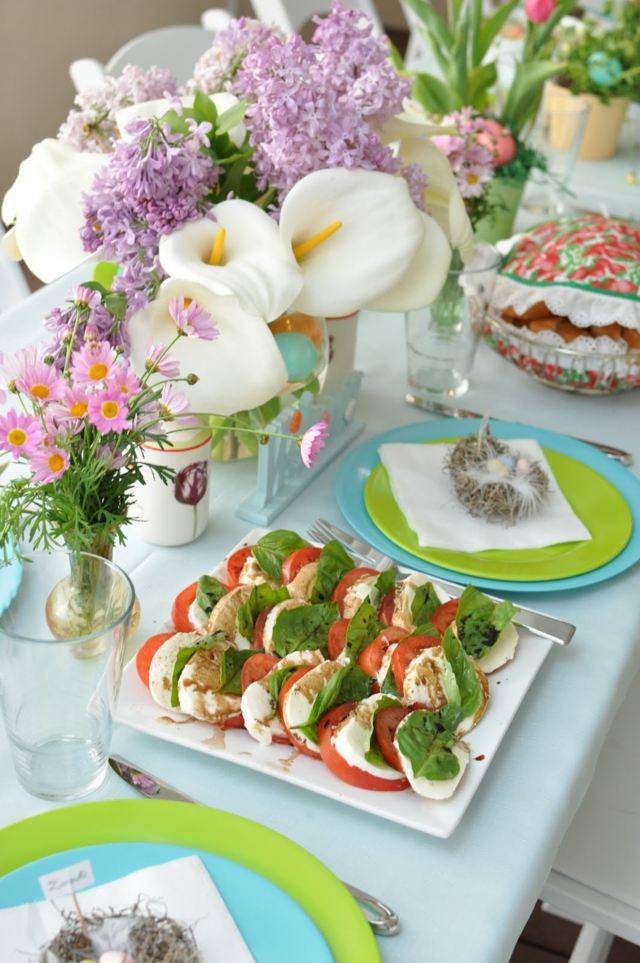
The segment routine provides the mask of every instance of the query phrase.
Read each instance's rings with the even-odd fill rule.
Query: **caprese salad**
[[[260,744],[289,743],[302,753],[321,760],[337,778],[363,789],[394,792],[410,788],[428,799],[446,799],[455,791],[469,762],[469,749],[463,738],[485,714],[490,696],[487,676],[514,657],[519,637],[512,621],[517,609],[508,601],[496,602],[469,585],[457,600],[418,572],[402,578],[394,567],[381,571],[357,566],[341,544],[335,540],[320,548],[309,544],[295,532],[278,529],[233,553],[227,560],[223,579],[208,572],[177,595],[171,612],[175,630],[151,637],[139,650],[136,661],[138,673],[157,705],[224,728],[242,728]]]

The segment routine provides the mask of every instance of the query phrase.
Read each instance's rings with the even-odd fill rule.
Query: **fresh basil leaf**
[[[280,580],[281,576],[282,564],[287,557],[293,552],[309,544],[295,532],[287,530],[275,530],[264,535],[253,547],[253,554],[263,571],[276,580]]]
[[[466,652],[474,658],[480,660],[496,641],[500,632],[511,620],[517,610],[508,600],[496,604],[488,596],[471,586],[467,586],[461,595],[456,616],[456,623],[460,640]]]
[[[260,613],[265,609],[289,598],[289,593],[286,587],[275,588],[267,583],[262,583],[254,586],[247,601],[240,606],[237,613],[236,621],[237,629],[244,638],[250,641],[252,640],[255,621]]]
[[[272,639],[276,653],[282,658],[294,651],[313,649],[325,650],[330,627],[340,615],[336,602],[301,605],[299,607],[286,609],[279,614],[275,622]]]
[[[409,760],[415,778],[423,778],[435,781],[443,781],[455,777],[459,772],[460,766],[457,758],[452,751],[455,739],[451,732],[441,727],[433,714],[425,710],[416,710],[407,717],[399,728],[396,736],[399,749],[403,756]]]
[[[388,695],[392,695],[400,699],[401,695],[396,684],[395,677],[391,666],[390,664],[388,670],[381,686],[381,692]]]
[[[410,636],[428,636],[439,637],[440,633],[432,623],[428,622],[422,624],[418,624]]]
[[[352,701],[358,702],[370,694],[372,683],[371,678],[358,666],[344,666],[334,673],[316,696],[309,716],[305,723],[296,727],[315,743],[317,743],[317,724],[321,717],[333,707]]]
[[[318,559],[318,566],[310,600],[313,604],[328,601],[338,583],[347,572],[354,568],[354,563],[340,542],[333,539],[324,546]]]
[[[370,727],[368,737],[367,748],[365,752],[365,759],[372,764],[382,768],[390,768],[384,759],[381,752],[374,733],[375,727],[375,719],[379,711],[390,706],[397,706],[399,703],[398,699],[384,696],[376,701],[370,720]]]
[[[200,608],[208,615],[209,615],[217,603],[228,591],[221,581],[212,576],[204,575],[198,581],[196,596],[196,601]]]
[[[411,614],[413,625],[421,625],[430,622],[431,617],[441,603],[431,582],[427,582],[417,587],[411,606]]]
[[[446,659],[452,669],[457,685],[459,695],[458,699],[452,698],[448,705],[442,708],[437,715],[443,725],[451,731],[455,731],[460,722],[475,713],[482,703],[483,695],[482,686],[474,663],[468,655],[452,628],[447,628],[442,639],[441,645]]]
[[[180,677],[185,667],[195,653],[201,650],[209,650],[221,647],[226,644],[226,639],[223,632],[217,632],[212,635],[202,637],[201,641],[197,642],[192,646],[185,647],[179,650],[174,663],[172,677],[171,700],[171,706],[175,708],[179,707],[178,686]]]
[[[395,588],[398,572],[396,567],[393,566],[380,573],[374,584],[374,590],[376,594],[376,598],[381,600],[391,591]]]
[[[268,680],[268,690],[273,702],[277,704],[280,693],[285,683],[292,673],[297,670],[298,666],[291,666],[282,668],[270,673]]]
[[[219,691],[229,694],[241,695],[242,691],[240,678],[242,668],[247,659],[256,654],[256,650],[240,650],[230,647],[224,651],[221,661],[220,672],[220,687]]]
[[[360,651],[367,645],[382,631],[383,627],[378,620],[376,608],[368,600],[364,600],[350,621],[346,632],[344,649],[343,653],[351,663],[355,661]]]

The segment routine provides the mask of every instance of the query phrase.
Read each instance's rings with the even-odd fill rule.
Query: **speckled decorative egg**
[[[312,340],[305,335],[298,332],[285,332],[275,334],[275,340],[286,366],[289,381],[294,383],[304,381],[312,376],[319,362],[319,352]]]
[[[610,57],[602,51],[596,51],[591,54],[588,59],[588,72],[590,80],[599,86],[606,87],[611,87],[615,85],[623,72],[623,67],[619,60],[614,57]]]
[[[511,132],[504,126],[492,119],[485,119],[484,124],[484,129],[477,134],[477,142],[492,152],[493,158],[493,164],[496,168],[504,165],[514,158],[516,151],[516,142]]]

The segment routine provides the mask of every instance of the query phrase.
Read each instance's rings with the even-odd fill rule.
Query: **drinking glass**
[[[547,172],[536,169],[532,171],[523,201],[522,208],[528,222],[524,227],[546,218],[555,218],[570,215],[579,208],[579,199],[571,189],[571,181],[590,111],[590,106],[575,99],[559,98],[547,93],[544,100],[529,142],[537,150],[544,156],[547,166]]]
[[[405,313],[408,368],[408,386],[410,393],[418,399],[434,401],[462,396],[468,389],[470,374],[485,316],[502,256],[490,245],[478,244],[472,263],[464,266],[456,255],[438,298],[429,307]]]
[[[30,793],[41,798],[60,801],[79,798],[97,789],[106,775],[113,711],[118,695],[130,619],[135,596],[129,577],[111,562],[92,554],[59,552],[36,553],[23,559],[23,575],[14,598],[0,616],[0,702],[19,782]]]

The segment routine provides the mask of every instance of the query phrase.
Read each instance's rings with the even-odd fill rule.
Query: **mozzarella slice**
[[[362,700],[336,730],[332,738],[335,749],[348,764],[379,778],[390,780],[397,780],[401,776],[396,770],[389,766],[379,767],[365,758],[370,745],[376,704],[382,699],[391,698],[380,693],[376,693]]]
[[[196,598],[189,607],[188,614],[188,618],[194,630],[206,628],[209,618],[207,614],[198,603]]]
[[[317,753],[317,744],[310,739],[297,728],[307,722],[316,696],[324,686],[342,667],[337,661],[325,661],[307,673],[293,685],[284,698],[282,710],[283,720],[287,728],[293,732],[298,741],[304,743],[308,748]]]
[[[477,663],[484,672],[489,674],[495,671],[513,659],[515,654],[519,638],[517,630],[513,623],[509,623],[500,633],[494,644],[489,650]]]
[[[239,713],[241,702],[240,696],[219,692],[220,682],[220,665],[224,647],[217,647],[209,650],[203,649],[195,653],[183,669],[178,684],[178,696],[181,711],[199,720],[216,724],[228,717]]]
[[[392,620],[392,624],[410,632],[416,628],[413,619],[411,610],[417,588],[431,581],[427,575],[420,573],[413,573],[397,585]],[[442,604],[450,598],[441,587],[432,582],[436,595]]]
[[[271,653],[275,651],[273,639],[273,634],[276,622],[280,614],[285,610],[299,607],[306,604],[303,600],[290,598],[276,604],[269,613],[265,621],[263,632],[263,647],[266,651]]]
[[[265,676],[249,685],[241,697],[241,710],[247,732],[261,744],[267,745],[271,743],[274,734],[284,735],[284,730],[276,714],[277,706],[275,701],[271,697],[269,690],[269,678],[276,672],[282,669],[318,665],[325,660],[320,650],[305,650],[298,652],[293,652],[277,662]]]
[[[469,759],[469,750],[464,742],[456,742],[452,748],[452,752],[458,760],[460,768],[456,776],[447,780],[429,780],[423,777],[415,777],[411,761],[401,751],[398,744],[398,734],[411,716],[409,713],[401,722],[397,729],[394,744],[399,754],[403,770],[412,788],[417,794],[429,799],[440,800],[449,798],[455,791],[468,765]]]
[[[376,680],[381,687],[384,682],[391,665],[391,660],[393,653],[397,647],[398,643],[391,643],[388,647],[385,653],[384,653],[381,665],[376,675]]]
[[[237,627],[236,623],[238,608],[248,600],[251,593],[251,586],[245,585],[239,585],[234,588],[216,603],[209,617],[207,629],[211,633],[222,630],[228,640],[237,645]],[[238,647],[247,647],[250,641],[240,636],[243,644]]]
[[[167,709],[172,709],[171,700],[173,671],[178,653],[183,648],[192,646],[201,641],[200,633],[177,633],[165,641],[154,654],[150,664],[149,673],[149,691],[155,702]]]
[[[475,713],[462,720],[456,729],[455,734],[457,737],[461,737],[475,727],[483,716],[487,708],[489,699],[489,687],[486,675],[476,662],[475,667],[482,689],[482,693],[483,697],[481,703]]]
[[[378,577],[378,574],[363,576],[347,589],[344,597],[343,606],[343,617],[349,619],[353,617],[362,603],[371,597]],[[374,605],[378,600],[373,600]]]
[[[287,584],[287,588],[291,597],[308,601],[310,598],[315,581],[318,568],[318,562],[310,562],[302,567],[292,581]]]
[[[457,696],[459,692],[456,680],[450,665],[440,645],[420,651],[416,657],[410,662],[405,674],[403,689],[403,701],[410,706],[420,706],[433,711],[440,709],[450,701],[452,695]]]
[[[275,587],[276,583],[262,570],[254,556],[251,554],[246,558],[238,578],[238,584],[252,586],[267,583]]]

